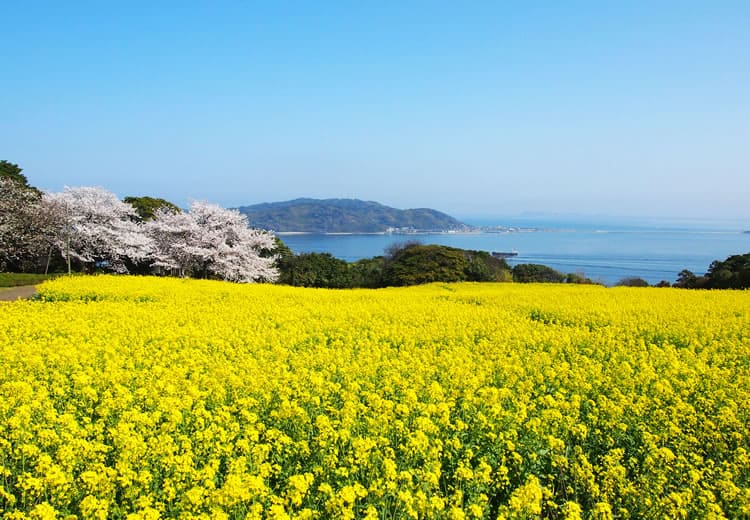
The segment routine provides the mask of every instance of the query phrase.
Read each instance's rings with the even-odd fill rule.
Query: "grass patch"
[[[59,274],[48,274],[16,273],[0,273],[0,288],[5,287],[13,287],[38,284],[46,280],[59,276]]]

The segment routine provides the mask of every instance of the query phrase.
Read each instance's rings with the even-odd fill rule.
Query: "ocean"
[[[508,259],[509,264],[528,263],[544,264],[565,273],[578,273],[607,285],[613,285],[625,277],[640,277],[653,284],[663,280],[673,283],[681,270],[688,269],[697,274],[704,274],[713,260],[722,260],[731,255],[750,253],[750,233],[744,233],[740,222],[659,220],[655,221],[598,220],[498,217],[479,219],[463,219],[470,224],[480,226],[502,226],[520,228],[534,228],[534,231],[514,231],[502,233],[470,233],[397,235],[359,234],[335,235],[309,234],[280,234],[280,238],[296,253],[309,252],[326,252],[349,262],[383,254],[386,248],[396,243],[415,240],[425,244],[439,244],[466,249],[490,251],[518,251],[518,256]]]

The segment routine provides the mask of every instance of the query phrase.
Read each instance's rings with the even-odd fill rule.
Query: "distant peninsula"
[[[376,202],[353,199],[319,199],[302,198],[289,201],[258,204],[236,208],[248,218],[251,226],[278,232],[331,233],[412,233],[469,231],[473,228],[442,212],[426,208],[400,210]]]

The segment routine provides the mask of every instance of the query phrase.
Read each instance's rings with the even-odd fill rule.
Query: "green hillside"
[[[470,229],[467,225],[444,213],[426,208],[400,210],[374,202],[351,199],[330,199],[322,200],[305,198],[285,202],[267,203],[238,207],[239,212],[247,215],[252,226],[279,232],[344,233],[372,233],[385,232],[390,229],[410,229],[416,231],[453,231]]]

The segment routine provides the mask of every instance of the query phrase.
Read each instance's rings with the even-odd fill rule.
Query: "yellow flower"
[[[582,509],[577,503],[568,501],[561,508],[564,520],[582,520]]]
[[[288,478],[289,486],[287,493],[290,501],[293,505],[297,506],[301,504],[304,497],[313,482],[313,475],[309,472],[302,475],[294,475]]]
[[[35,506],[31,511],[29,516],[33,520],[56,520],[61,517],[54,508],[47,502],[43,502]]]

